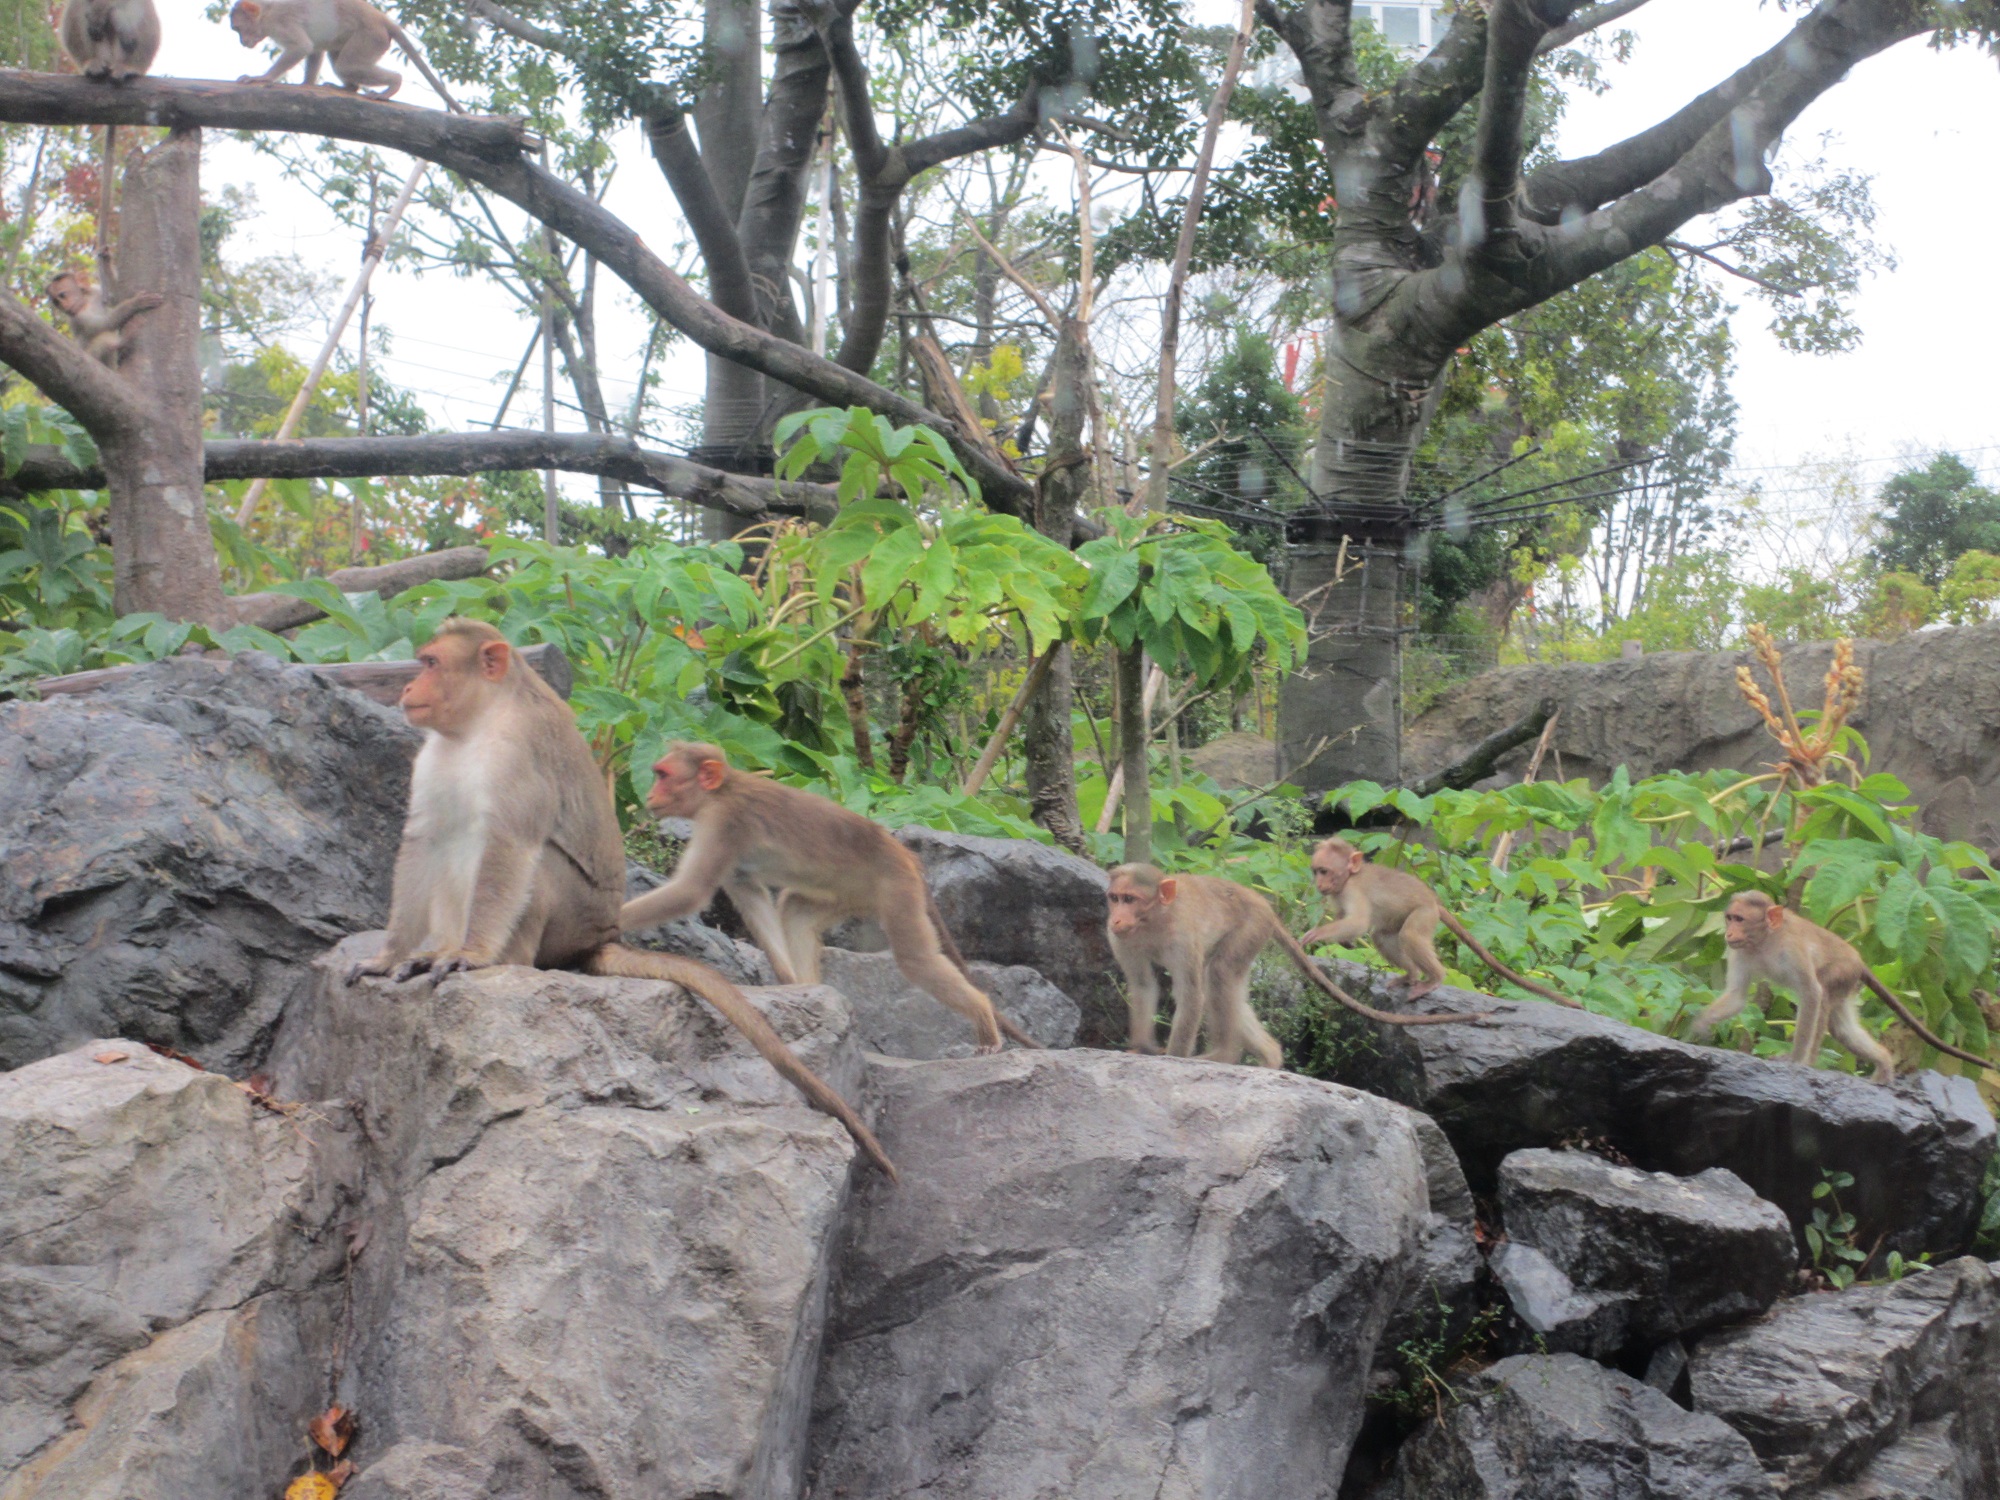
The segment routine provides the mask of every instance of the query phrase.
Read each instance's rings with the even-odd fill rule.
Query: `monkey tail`
[[[422,53],[397,23],[385,17],[390,33],[400,49],[419,70],[430,85],[445,102],[451,112],[462,114],[468,113],[455,99],[446,86],[433,71]]]
[[[1346,992],[1325,973],[1290,933],[1274,917],[1272,926],[1275,936],[1304,975],[1332,998],[1353,1012],[1380,1023],[1406,1026],[1469,1022],[1491,1017],[1492,1011],[1458,1014],[1410,1015],[1377,1010],[1363,1003]]]
[[[660,980],[676,983],[700,996],[751,1042],[776,1071],[795,1085],[817,1108],[840,1121],[870,1160],[894,1183],[899,1175],[873,1133],[844,1099],[800,1061],[766,1019],[726,977],[703,963],[675,955],[637,950],[613,942],[596,950],[582,965],[592,974]]]
[[[116,125],[106,123],[104,137],[99,200],[97,215],[95,253],[98,264],[98,284],[101,293],[108,303],[115,296],[111,278],[111,222],[114,200],[115,150]]]
[[[1914,1032],[1925,1042],[1943,1053],[1975,1064],[1991,1072],[2000,1074],[2000,1065],[1989,1059],[1959,1048],[1943,1041],[1913,1015],[1898,996],[1888,989],[1871,971],[1863,967],[1863,982]]]
[[[945,957],[959,970],[969,983],[974,983],[968,965],[945,922],[932,894],[926,884],[924,888],[927,914]],[[995,1006],[994,1011],[999,1028],[1005,1036],[1023,1048],[1043,1051],[1042,1045],[1027,1034]]]
[[[1578,1001],[1524,977],[1500,962],[1477,941],[1454,915],[1440,904],[1439,911],[1441,919],[1454,935],[1490,967],[1518,986],[1560,1005],[1581,1010],[1585,1008]]]

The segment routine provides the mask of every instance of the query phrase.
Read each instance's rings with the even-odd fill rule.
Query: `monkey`
[[[1205,1058],[1234,1063],[1248,1050],[1266,1067],[1282,1066],[1281,1049],[1254,1015],[1247,993],[1253,960],[1272,940],[1281,944],[1307,979],[1345,1007],[1372,1020],[1397,1025],[1422,1025],[1474,1021],[1492,1014],[1404,1015],[1373,1009],[1348,994],[1326,975],[1289,933],[1261,894],[1234,881],[1199,875],[1168,876],[1149,864],[1124,864],[1109,871],[1107,932],[1115,959],[1127,980],[1131,1049],[1157,1053],[1154,1018],[1159,997],[1156,969],[1165,968],[1173,981],[1175,1011],[1166,1049],[1171,1056],[1190,1056],[1198,1033],[1206,1027],[1211,1042]]]
[[[66,0],[57,25],[62,45],[85,76],[120,84],[149,72],[161,42],[161,24],[153,0]],[[116,125],[105,125],[100,173],[97,243],[100,279],[108,282],[110,220],[113,195]]]
[[[1750,984],[1759,979],[1790,989],[1798,1001],[1791,1061],[1810,1067],[1816,1065],[1823,1037],[1828,1032],[1858,1060],[1873,1065],[1873,1081],[1886,1084],[1894,1078],[1894,1060],[1860,1022],[1858,991],[1864,984],[1924,1041],[1941,1052],[2000,1073],[2000,1064],[1940,1040],[1875,976],[1853,946],[1835,934],[1775,902],[1762,892],[1751,890],[1736,894],[1725,907],[1726,982],[1723,994],[1697,1016],[1690,1034],[1695,1041],[1706,1041],[1721,1022],[1739,1014],[1746,1006]]]
[[[719,887],[729,897],[782,983],[818,983],[823,931],[847,917],[874,917],[887,935],[895,961],[906,978],[973,1024],[979,1053],[998,1052],[1004,1033],[1025,1047],[1039,1045],[996,1012],[988,996],[975,986],[930,894],[920,861],[882,826],[821,797],[731,768],[718,746],[674,741],[655,764],[646,804],[657,816],[692,818],[694,830],[667,884],[625,903],[618,920],[623,932],[642,930],[706,908]]]
[[[616,942],[626,863],[610,792],[566,704],[490,625],[456,617],[445,620],[417,656],[420,669],[400,694],[404,714],[425,736],[413,769],[408,813],[393,878],[387,946],[376,958],[349,967],[347,984],[369,974],[403,982],[508,964],[579,968],[591,974],[671,981],[693,992],[711,1005],[815,1105],[841,1122],[872,1161],[893,1181],[897,1173],[874,1136],[851,1107],[799,1060],[769,1023],[723,975],[692,959],[628,948]]]
[[[161,42],[161,24],[153,0],[66,0],[57,25],[63,46],[85,76],[121,83],[149,72]]]
[[[83,344],[87,352],[108,366],[116,367],[130,336],[121,330],[137,314],[163,306],[164,297],[152,292],[139,293],[107,308],[100,292],[73,272],[62,272],[48,283],[47,295],[69,323],[75,340]]]
[[[1335,910],[1336,920],[1315,927],[1299,941],[1307,947],[1323,943],[1346,945],[1368,932],[1381,955],[1406,973],[1406,993],[1413,998],[1429,993],[1445,981],[1445,971],[1435,951],[1435,931],[1441,921],[1487,965],[1523,989],[1570,1008],[1583,1008],[1578,1001],[1531,981],[1500,962],[1477,941],[1422,880],[1406,872],[1367,862],[1361,852],[1337,836],[1316,845],[1311,860],[1314,885]]]
[[[374,87],[365,97],[386,99],[398,92],[403,76],[378,65],[392,43],[399,47],[453,112],[464,112],[403,28],[366,0],[236,0],[229,14],[230,23],[246,49],[268,39],[278,43],[282,53],[264,75],[243,75],[238,82],[276,83],[302,60],[306,63],[303,84],[316,84],[322,59],[328,59],[343,88],[358,92]]]

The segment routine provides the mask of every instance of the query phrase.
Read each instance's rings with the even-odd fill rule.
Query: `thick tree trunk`
[[[1073,656],[1068,645],[1059,648],[1042,683],[1029,699],[1022,719],[1027,790],[1034,820],[1065,847],[1080,853],[1084,850],[1075,779]],[[1062,327],[1053,364],[1051,434],[1038,490],[1035,519],[1038,531],[1068,547],[1078,509],[1088,494],[1090,471],[1083,443],[1087,404],[1083,330],[1071,319]]]
[[[126,172],[116,262],[119,295],[158,292],[165,302],[128,325],[131,336],[119,373],[145,400],[130,435],[102,444],[114,552],[114,604],[119,615],[147,612],[219,626],[229,623],[204,497],[203,408],[198,348],[201,312],[201,270],[199,178],[201,134],[185,128],[150,150],[130,156]]]
[[[1392,555],[1357,559],[1351,546],[1344,558],[1339,543],[1312,543],[1291,549],[1284,586],[1287,596],[1301,603],[1308,619],[1309,643],[1304,665],[1280,685],[1278,710],[1281,772],[1289,776],[1299,766],[1298,783],[1307,793],[1319,793],[1358,778],[1389,784],[1400,782],[1400,639],[1396,619],[1398,560]],[[1333,743],[1314,759],[1323,738]]]

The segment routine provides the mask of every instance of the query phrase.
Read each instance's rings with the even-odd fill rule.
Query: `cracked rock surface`
[[[904,1175],[901,1187],[865,1181],[843,1252],[813,1418],[810,1495],[1047,1500],[1241,1500],[1334,1496],[1358,1422],[1373,1349],[1411,1275],[1430,1219],[1425,1153],[1412,1117],[1389,1103],[1301,1077],[1190,1060],[1091,1052],[1009,1054],[938,1062],[873,1061],[881,1138]]]
[[[229,662],[180,657],[148,665],[116,684],[87,694],[0,703],[0,1069],[18,1067],[100,1036],[124,1036],[190,1053],[209,1067],[240,1073],[258,1062],[285,1007],[304,992],[309,963],[333,941],[383,922],[417,735],[396,712],[318,678],[310,669],[248,652]]]

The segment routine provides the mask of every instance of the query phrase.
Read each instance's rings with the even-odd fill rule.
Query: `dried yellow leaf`
[[[284,1493],[284,1500],[334,1500],[338,1492],[337,1487],[327,1475],[316,1472],[308,1472],[293,1480]]]

